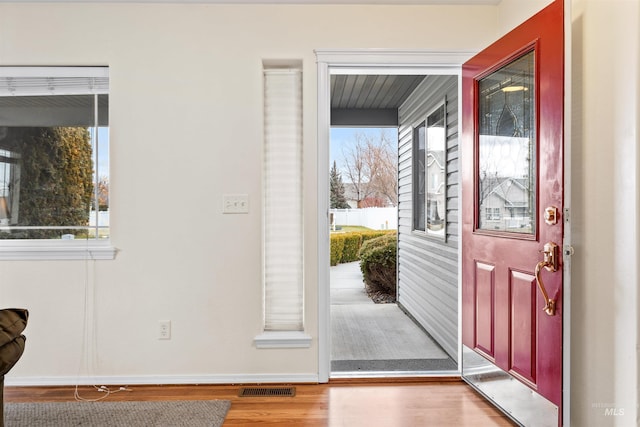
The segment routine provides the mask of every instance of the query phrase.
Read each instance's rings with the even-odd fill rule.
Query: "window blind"
[[[303,331],[303,265],[302,176],[302,71],[294,69],[264,69],[264,291],[265,331]]]
[[[108,67],[0,67],[0,96],[31,96],[64,95],[109,94],[109,74]]]

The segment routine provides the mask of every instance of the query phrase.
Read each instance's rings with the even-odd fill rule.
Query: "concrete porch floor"
[[[346,376],[367,373],[388,373],[392,375],[406,374],[411,375],[432,372],[438,374],[455,371],[457,365],[433,339],[395,304],[376,304],[367,296],[358,262],[353,262],[330,267],[331,335],[331,376]]]

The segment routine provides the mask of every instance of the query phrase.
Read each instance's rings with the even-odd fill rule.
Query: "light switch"
[[[224,194],[223,197],[223,214],[245,214],[249,212],[249,198],[248,194]]]

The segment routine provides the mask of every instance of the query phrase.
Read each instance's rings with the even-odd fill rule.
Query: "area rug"
[[[137,401],[115,402],[66,402],[44,403],[4,403],[5,427],[57,427],[80,426],[115,426],[140,427],[145,426],[170,427],[174,426],[187,427],[221,427],[232,402],[225,400],[208,400],[206,401],[159,401],[147,402]]]

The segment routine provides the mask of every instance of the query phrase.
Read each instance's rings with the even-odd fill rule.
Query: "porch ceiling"
[[[331,126],[397,126],[397,110],[426,76],[420,75],[350,75],[332,75],[330,85],[331,111]]]

